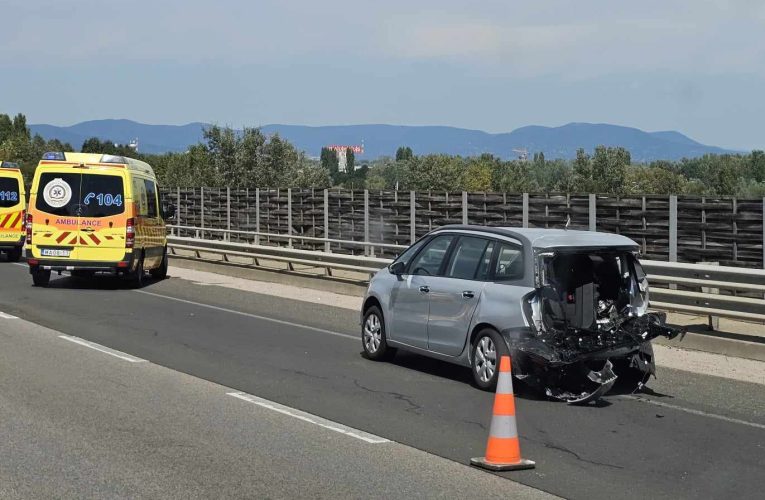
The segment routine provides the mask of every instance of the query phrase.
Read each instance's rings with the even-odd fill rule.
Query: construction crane
[[[522,161],[527,161],[528,159],[528,150],[525,148],[522,148],[518,149],[513,149],[512,151],[518,154],[518,159]]]

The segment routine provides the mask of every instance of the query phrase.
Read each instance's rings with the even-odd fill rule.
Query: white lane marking
[[[11,315],[6,313],[0,312],[0,319],[18,319],[18,317]]]
[[[78,344],[83,346],[118,358],[133,363],[147,362],[147,361],[128,354],[105,347],[98,344],[75,337],[67,335],[59,335],[58,337],[64,340]]]
[[[290,326],[311,330],[330,335],[347,338],[359,341],[359,337],[332,331],[311,326],[273,318],[266,317],[254,314],[225,308],[197,302],[179,298],[154,293],[141,290],[132,290],[135,292],[151,296],[179,302],[196,306],[243,316]]]
[[[13,263],[13,264],[21,267],[28,268],[28,264],[22,263]]]
[[[389,440],[384,438],[325,419],[324,418],[289,407],[255,396],[240,392],[226,393],[228,395],[268,409],[318,426],[336,432],[358,439],[371,444],[380,444],[390,442]]]
[[[761,429],[765,430],[765,424],[761,424],[747,421],[694,409],[687,408],[666,403],[645,398],[639,396],[625,395],[617,396],[623,399],[627,399],[650,404],[657,406],[685,412],[691,414],[712,418],[731,423],[739,424]]]

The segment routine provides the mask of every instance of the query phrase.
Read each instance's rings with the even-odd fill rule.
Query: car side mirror
[[[169,204],[165,206],[163,206],[163,219],[167,220],[171,220],[175,218],[176,213],[176,209],[174,205],[173,204]]]
[[[389,268],[390,273],[399,276],[404,274],[405,268],[405,263],[399,261],[390,265]]]

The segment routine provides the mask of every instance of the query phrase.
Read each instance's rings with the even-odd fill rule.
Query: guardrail
[[[260,265],[260,259],[287,263],[290,270],[294,270],[293,265],[302,265],[324,269],[329,276],[336,269],[371,274],[388,265],[392,260],[373,256],[374,248],[386,248],[401,251],[405,246],[367,242],[338,240],[302,236],[177,226],[172,226],[168,242],[171,253],[181,250],[190,251],[199,259],[202,253],[221,255],[226,262],[231,257],[252,258],[255,265]],[[650,293],[651,307],[662,310],[714,317],[723,317],[765,324],[765,270],[706,265],[652,261],[641,261],[652,285]],[[367,255],[355,255],[291,248],[292,240],[326,244],[337,243],[364,248]],[[287,247],[227,241],[231,234],[238,234],[254,241],[273,239],[289,241]],[[179,230],[221,234],[221,240],[173,236]]]

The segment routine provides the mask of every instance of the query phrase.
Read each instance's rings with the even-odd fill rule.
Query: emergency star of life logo
[[[44,201],[51,207],[58,208],[65,206],[71,199],[72,190],[68,183],[66,183],[62,178],[56,178],[48,183],[43,190]]]

